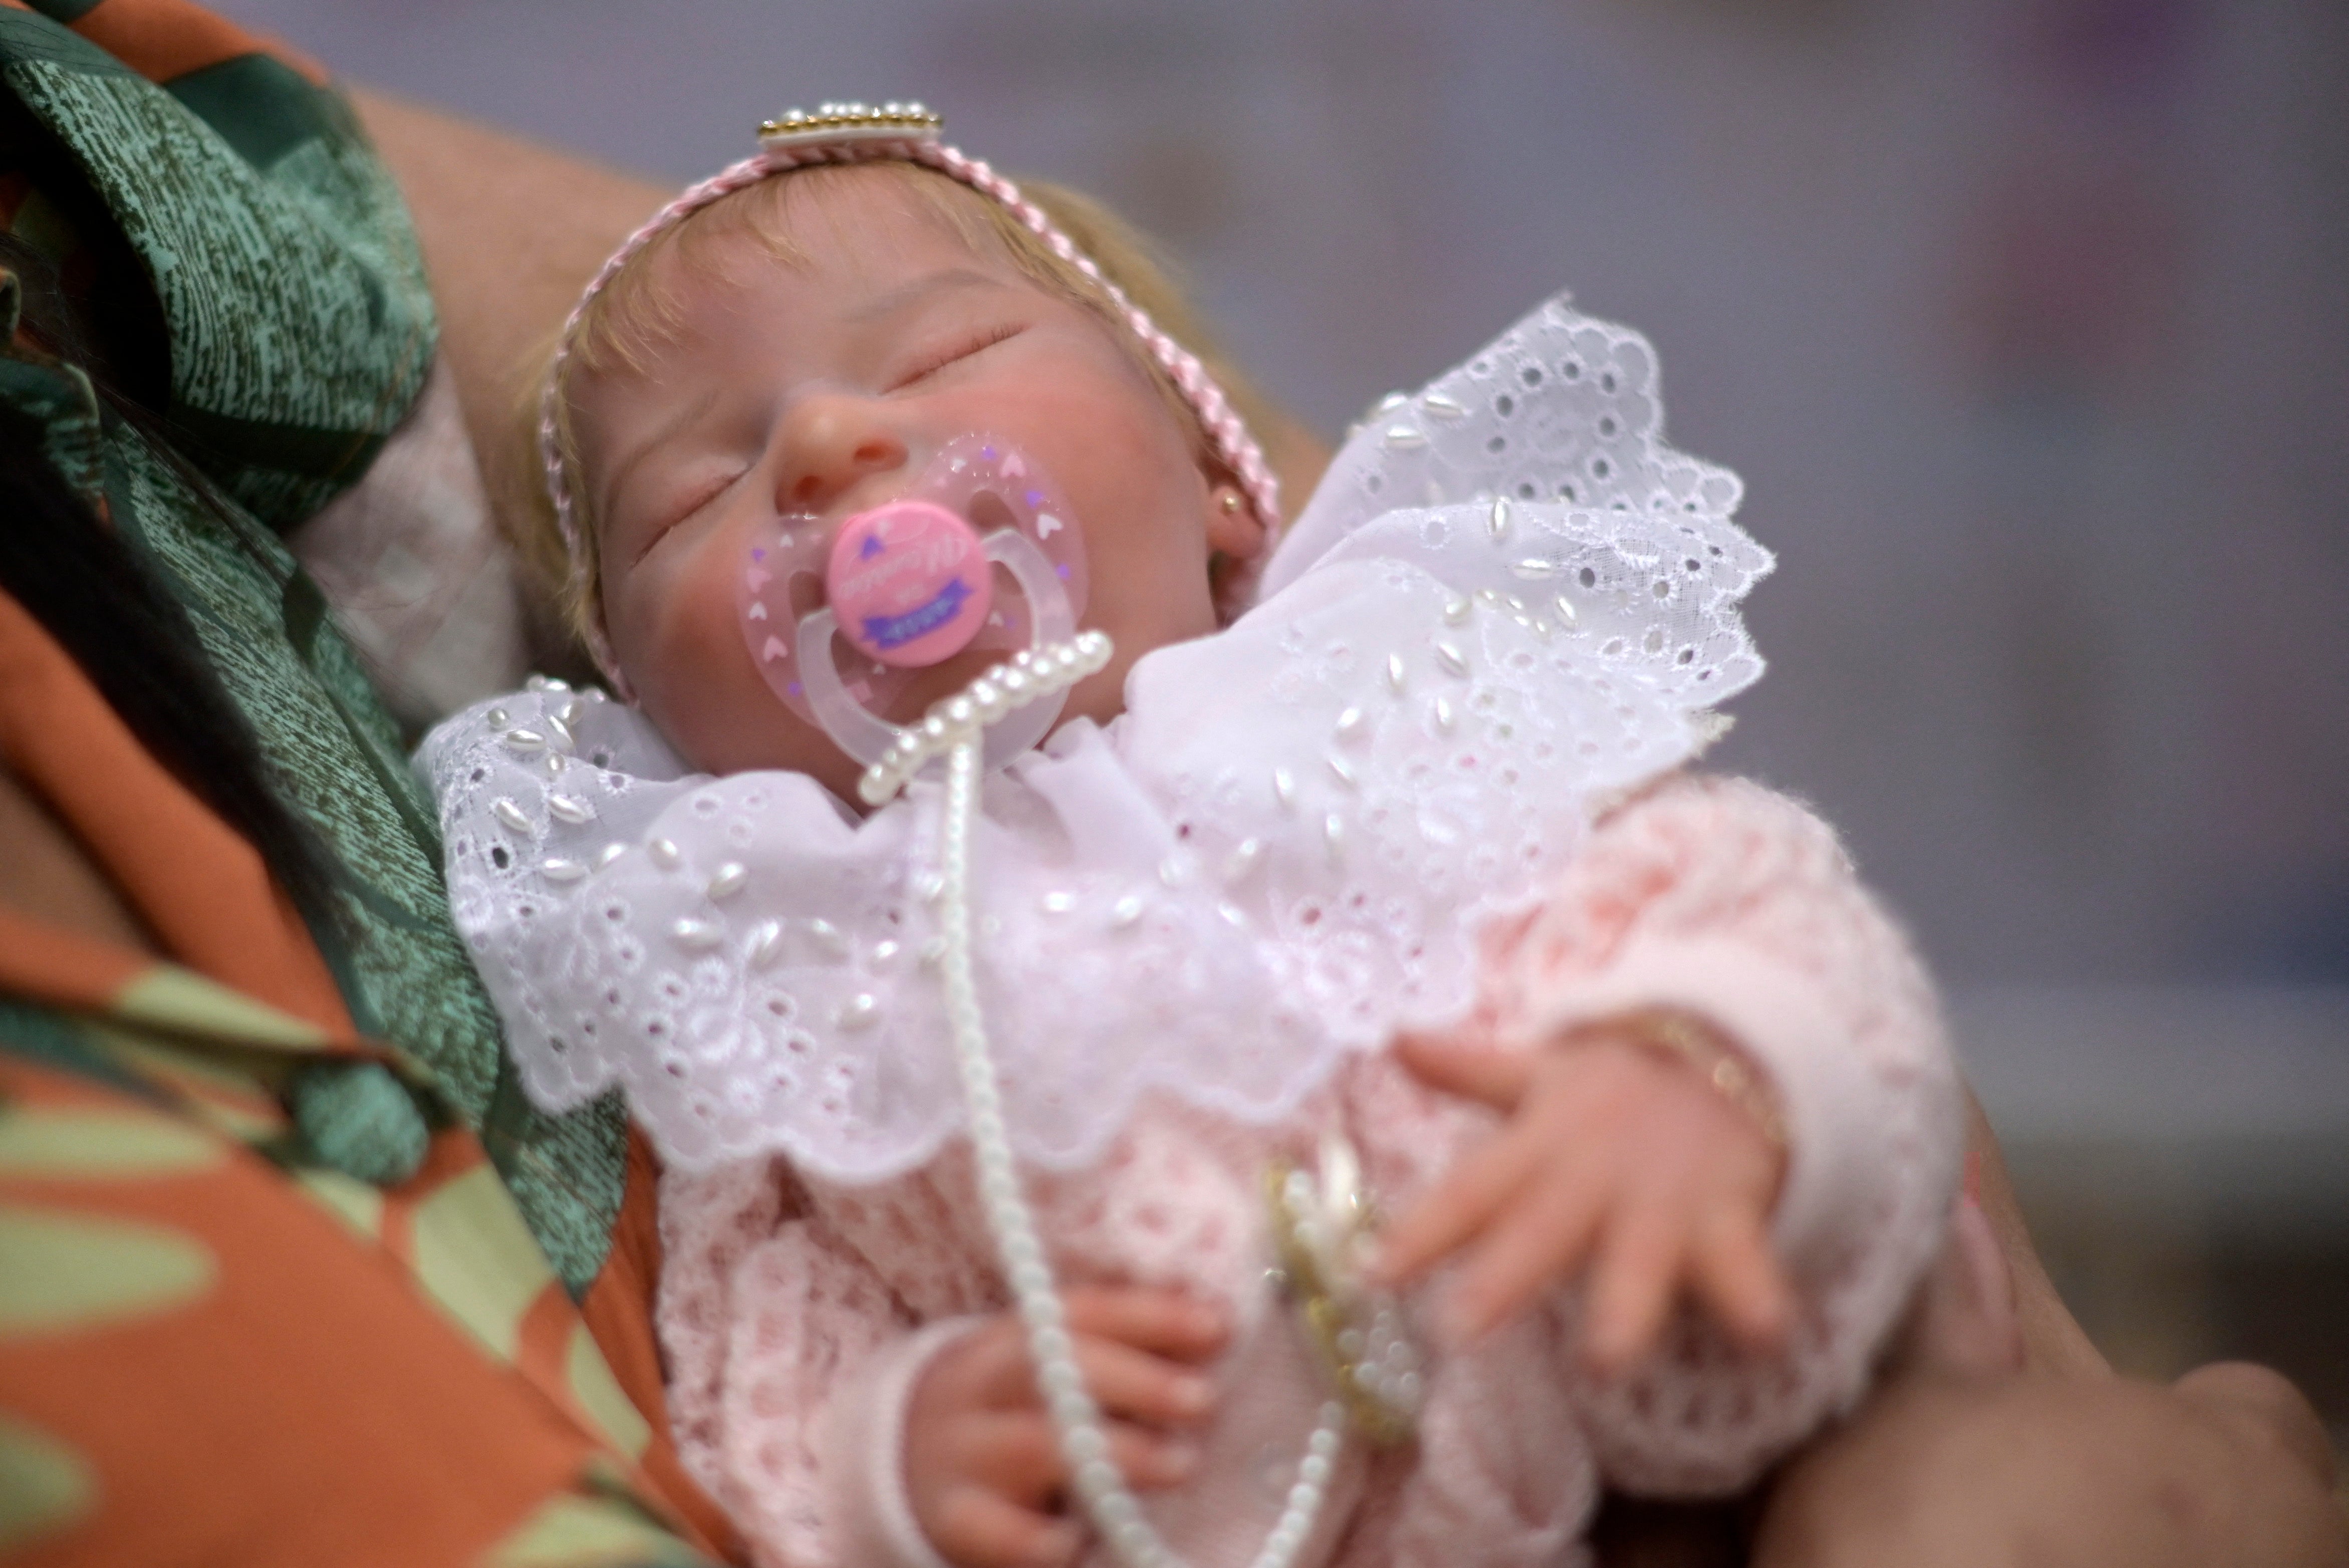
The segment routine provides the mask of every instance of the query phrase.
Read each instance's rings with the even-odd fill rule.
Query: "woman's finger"
[[[1074,1562],[1083,1543],[1083,1532],[1076,1522],[1022,1506],[983,1486],[965,1484],[949,1490],[919,1522],[936,1553],[963,1568],[1061,1568]]]
[[[1445,1305],[1446,1330],[1455,1342],[1470,1341],[1516,1314],[1543,1291],[1578,1268],[1593,1244],[1605,1214],[1606,1191],[1582,1171],[1565,1171],[1517,1193],[1478,1239]]]
[[[1696,1292],[1734,1342],[1750,1352],[1764,1353],[1776,1349],[1784,1341],[1792,1315],[1791,1295],[1755,1215],[1735,1205],[1723,1205],[1712,1211],[1699,1225],[1690,1260]]]
[[[1369,1267],[1371,1277],[1387,1285],[1408,1283],[1466,1243],[1491,1222],[1493,1216],[1530,1181],[1551,1152],[1525,1128],[1510,1128],[1469,1155],[1379,1237],[1377,1255]]]
[[[1619,1376],[1651,1352],[1672,1302],[1687,1237],[1685,1213],[1679,1204],[1649,1201],[1627,1204],[1610,1219],[1591,1279],[1583,1347],[1587,1363],[1600,1376]]]
[[[1409,1071],[1428,1086],[1506,1111],[1517,1105],[1539,1059],[1537,1053],[1498,1049],[1439,1037],[1406,1033],[1397,1037],[1394,1053]]]

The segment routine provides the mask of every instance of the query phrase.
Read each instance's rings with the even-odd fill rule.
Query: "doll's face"
[[[1122,328],[1032,280],[995,244],[975,245],[885,170],[854,170],[812,186],[779,210],[806,262],[782,263],[750,232],[714,235],[683,257],[674,245],[655,259],[652,283],[676,303],[676,328],[637,359],[578,379],[571,392],[584,493],[598,532],[601,604],[612,649],[647,716],[688,762],[714,773],[779,768],[808,772],[848,799],[860,768],[770,693],[738,626],[737,589],[751,531],[781,514],[813,514],[832,523],[907,492],[932,452],[974,430],[1002,438],[1038,459],[1066,494],[1084,535],[1091,587],[1085,622],[1114,639],[1113,663],[1072,691],[1065,714],[1105,721],[1121,710],[1125,671],[1143,653],[1216,629],[1208,569],[1212,552],[1247,556],[1259,542],[1255,520],[1216,507],[1187,429],[1136,359]],[[1002,657],[968,650],[918,674],[885,717],[903,722]]]

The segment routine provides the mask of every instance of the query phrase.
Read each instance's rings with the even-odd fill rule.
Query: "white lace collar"
[[[1730,521],[1737,480],[1662,445],[1651,350],[1638,335],[1576,314],[1557,299],[1416,397],[1392,398],[1353,435],[1267,573],[1264,600],[1223,634],[1152,653],[1130,675],[1127,714],[1106,732],[1081,721],[988,783],[972,851],[981,980],[1016,1145],[1028,1159],[1065,1169],[1097,1156],[1145,1091],[1159,1090],[1257,1122],[1285,1116],[1347,1052],[1378,1047],[1396,1027],[1456,1018],[1471,1002],[1475,931],[1496,913],[1523,907],[1565,865],[1596,802],[1687,760],[1715,729],[1710,708],[1761,673],[1734,607],[1770,559]],[[920,1164],[962,1121],[938,998],[926,890],[936,793],[926,785],[860,823],[803,775],[690,775],[635,712],[551,686],[474,707],[438,728],[424,748],[445,827],[452,908],[502,1010],[528,1093],[554,1111],[619,1085],[667,1161],[687,1168],[776,1151],[832,1180],[879,1180]]]

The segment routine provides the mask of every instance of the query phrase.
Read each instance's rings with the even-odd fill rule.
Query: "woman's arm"
[[[1976,1176],[1975,1195],[1982,1211],[2000,1242],[2012,1277],[2015,1307],[2023,1339],[2026,1371],[2064,1376],[2109,1374],[2109,1366],[2064,1304],[2031,1240],[1997,1139],[1979,1101],[1969,1087],[1965,1093],[1967,1152]]]
[[[659,185],[507,133],[365,88],[352,88],[349,97],[409,204],[440,308],[442,353],[454,373],[467,425],[495,507],[538,481],[516,413],[536,361],[605,258],[672,194]]]

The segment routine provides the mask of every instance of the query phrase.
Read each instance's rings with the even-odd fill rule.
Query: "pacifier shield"
[[[840,633],[860,652],[894,667],[918,667],[940,663],[968,646],[985,624],[993,601],[992,568],[978,533],[955,512],[928,500],[901,500],[851,516],[843,522],[833,541],[825,573],[826,599],[838,616]]]
[[[768,686],[792,713],[820,727],[849,756],[868,764],[885,756],[899,727],[892,713],[922,670],[961,653],[1009,655],[1075,635],[1087,594],[1083,534],[1061,491],[1019,448],[981,432],[955,437],[936,451],[905,492],[833,524],[812,512],[781,515],[750,531],[736,605],[745,645]],[[988,767],[996,767],[1042,738],[1061,701],[1027,706],[988,732]]]

